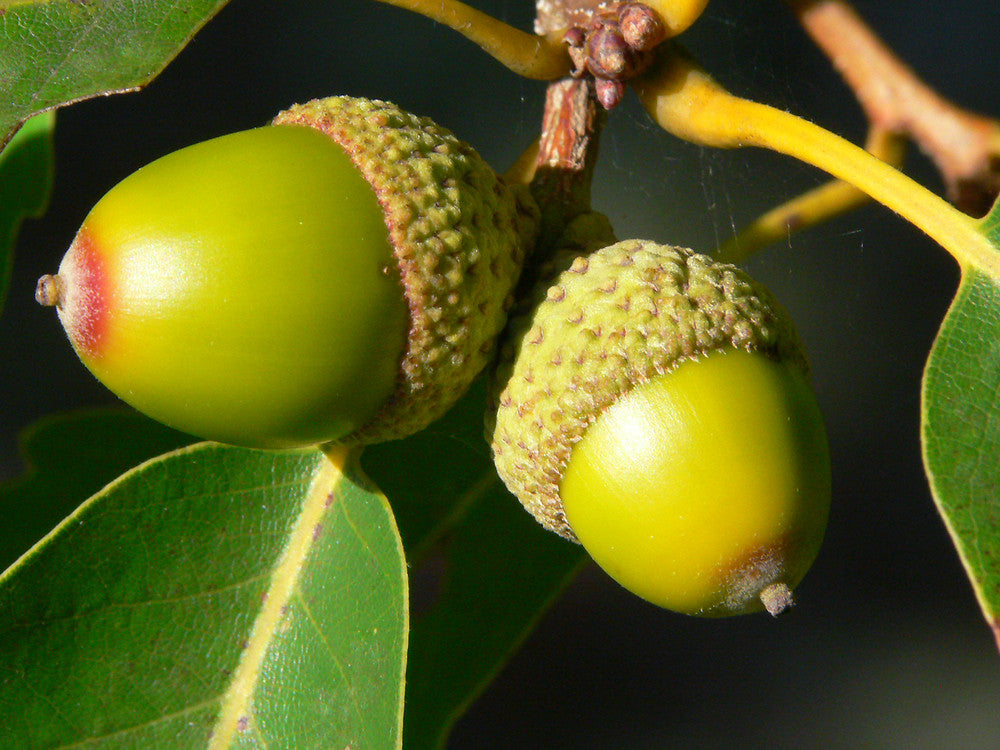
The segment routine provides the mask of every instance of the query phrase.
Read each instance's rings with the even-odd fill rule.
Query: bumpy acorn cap
[[[766,290],[735,266],[723,264],[687,249],[629,239],[563,263],[564,270],[536,289],[533,310],[510,321],[508,338],[501,351],[494,390],[495,411],[487,412],[487,431],[498,472],[508,488],[544,527],[570,540],[577,540],[564,515],[559,488],[574,446],[598,416],[634,387],[673,369],[680,363],[726,347],[757,351],[807,370],[800,342],[786,313]]]
[[[498,333],[502,330],[527,249],[532,244],[538,221],[538,208],[525,187],[506,184],[474,149],[428,119],[409,114],[390,103],[346,97],[330,97],[294,106],[276,116],[272,124],[300,124],[319,129],[341,145],[372,187],[384,211],[386,225],[398,268],[385,270],[399,275],[410,312],[410,327],[394,394],[369,424],[339,442],[362,444],[394,439],[416,432],[440,416],[458,399],[489,360]]]

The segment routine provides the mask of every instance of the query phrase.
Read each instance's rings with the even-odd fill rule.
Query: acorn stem
[[[765,587],[761,592],[759,597],[767,610],[772,616],[776,617],[787,609],[795,604],[791,589],[784,583],[778,582]]]
[[[59,306],[61,302],[62,281],[58,275],[46,274],[39,278],[36,288],[35,295],[35,299],[40,305],[48,307]]]

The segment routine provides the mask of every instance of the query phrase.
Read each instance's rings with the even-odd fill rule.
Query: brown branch
[[[596,156],[600,129],[604,119],[604,111],[596,101],[592,78],[565,78],[548,85],[536,170],[531,189],[542,210],[542,230],[538,250],[543,259],[570,220],[591,209],[591,183]]]
[[[546,94],[546,101],[538,159],[538,168],[556,172],[568,183],[575,183],[587,171],[591,161],[590,156],[596,146],[598,131],[602,118],[593,95],[593,88],[589,80],[568,78],[550,84]]]
[[[958,108],[935,92],[895,55],[844,0],[788,0],[805,29],[828,56],[855,94],[873,126],[911,137],[936,164],[944,180],[949,200],[967,213],[979,216],[987,211],[1000,190],[1000,122]]]
[[[604,112],[596,100],[593,79],[588,77],[567,77],[548,84],[535,173],[530,187],[542,210],[542,230],[534,263],[542,263],[566,226],[573,218],[591,210],[591,184],[600,131],[604,120]],[[585,24],[597,11],[599,0],[538,0],[535,28],[537,33],[548,34],[571,25]]]

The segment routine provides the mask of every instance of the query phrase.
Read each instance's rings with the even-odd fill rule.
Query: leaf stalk
[[[722,148],[753,146],[770,149],[801,160],[853,185],[895,212],[930,236],[955,257],[962,269],[978,268],[1000,282],[1000,255],[983,232],[980,222],[965,214],[896,169],[857,146],[817,125],[785,111],[733,95],[726,90],[685,53],[673,45],[665,45],[655,65],[634,83],[643,104],[658,124],[672,134],[696,144]]]
[[[488,54],[516,74],[533,80],[553,80],[568,74],[571,68],[571,62],[560,32],[542,36],[522,31],[457,0],[379,0],[387,4],[417,13],[440,23],[456,31],[479,46]]]

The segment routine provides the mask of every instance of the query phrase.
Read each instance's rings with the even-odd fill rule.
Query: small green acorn
[[[544,527],[582,544],[601,567],[626,588],[658,605],[690,615],[723,616],[767,609],[775,615],[792,603],[792,592],[815,559],[824,533],[830,498],[830,467],[825,432],[798,337],[787,316],[769,293],[738,269],[687,250],[634,240],[616,243],[562,264],[562,271],[538,288],[533,309],[512,320],[496,376],[494,410],[488,414],[487,431],[498,472],[507,486]]]
[[[334,96],[292,107],[263,127],[217,138],[172,153],[142,168],[111,189],[90,211],[55,275],[41,278],[35,295],[41,303],[54,306],[83,364],[123,400],[162,422],[207,439],[260,448],[286,448],[330,442],[371,443],[414,433],[445,412],[488,361],[537,223],[538,210],[524,188],[507,185],[474,150],[437,125],[384,102]]]

